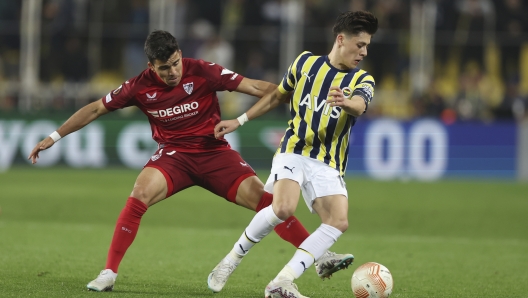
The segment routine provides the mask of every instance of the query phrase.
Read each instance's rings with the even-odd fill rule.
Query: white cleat
[[[230,261],[225,257],[212,271],[209,275],[207,281],[209,289],[216,293],[220,292],[222,290],[231,274],[232,274],[237,267],[239,263],[235,264]]]
[[[265,298],[309,298],[309,297],[301,295],[298,290],[297,285],[290,280],[281,280],[275,283],[273,280],[266,286],[265,293]]]
[[[101,271],[97,278],[89,283],[87,285],[88,290],[96,291],[99,292],[112,291],[114,286],[115,281],[117,277],[117,273],[115,273],[110,269],[106,269]]]
[[[332,274],[340,270],[346,269],[349,265],[353,263],[355,257],[351,254],[337,254],[333,252],[327,251],[314,263],[316,272],[321,279],[330,278]]]

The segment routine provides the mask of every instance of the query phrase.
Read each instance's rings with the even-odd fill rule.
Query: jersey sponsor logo
[[[122,85],[121,85],[116,89],[112,92],[115,96],[116,95],[119,94],[122,88]]]
[[[341,113],[341,108],[336,106],[332,107],[328,104],[326,104],[326,99],[321,100],[320,102],[319,97],[320,96],[311,96],[310,94],[306,94],[306,96],[300,101],[299,106],[300,107],[305,106],[309,109],[312,110],[317,113],[317,112],[322,111],[323,115],[328,115],[330,112],[330,117],[336,119],[338,119]]]
[[[348,99],[350,99],[352,96],[352,92],[350,88],[349,87],[345,87],[342,89],[343,95],[344,97]]]
[[[164,117],[168,117],[191,111],[198,109],[199,105],[198,102],[190,102],[192,103],[188,103],[161,110],[147,110],[147,112],[156,118]]]
[[[193,89],[193,82],[189,82],[191,83],[187,83],[183,85],[183,87],[186,92],[186,93],[190,95],[192,93]]]
[[[157,99],[156,96],[157,96],[157,92],[155,92],[155,93],[151,95],[148,93],[146,93],[147,99],[147,101],[153,101]]]
[[[315,74],[310,75],[309,76],[307,72],[302,72],[302,75],[306,77],[307,77],[308,81],[311,82],[311,77]]]

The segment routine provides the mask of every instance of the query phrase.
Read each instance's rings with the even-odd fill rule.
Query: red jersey
[[[244,77],[217,64],[188,58],[182,58],[182,77],[180,83],[172,88],[162,81],[155,72],[147,69],[138,76],[127,81],[102,99],[106,108],[111,111],[130,106],[137,106],[148,117],[151,127],[153,139],[160,145],[170,145],[182,152],[202,152],[214,149],[230,149],[228,142],[223,138],[217,140],[214,136],[214,128],[221,118],[220,108],[216,92],[225,90],[232,91],[236,89]]]

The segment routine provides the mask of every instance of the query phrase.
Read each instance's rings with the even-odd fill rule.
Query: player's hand
[[[46,137],[46,138],[37,144],[31,152],[29,156],[28,155],[28,160],[31,160],[32,164],[36,163],[39,156],[40,151],[46,150],[47,149],[54,145],[55,142],[50,138],[52,137]]]
[[[328,94],[326,103],[327,102],[331,107],[337,106],[342,107],[346,106],[347,102],[342,90],[339,87],[335,86],[331,86]]]
[[[214,129],[215,138],[219,139],[223,137],[223,136],[236,130],[240,125],[239,121],[237,119],[234,119],[230,120],[224,120],[217,124]]]

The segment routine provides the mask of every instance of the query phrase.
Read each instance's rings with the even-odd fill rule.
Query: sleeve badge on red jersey
[[[224,68],[223,70],[222,68],[221,75],[231,74],[235,73],[234,72],[228,69]]]
[[[122,85],[121,85],[111,93],[115,94],[113,95],[118,95],[116,94],[120,93],[121,89],[122,89]]]

